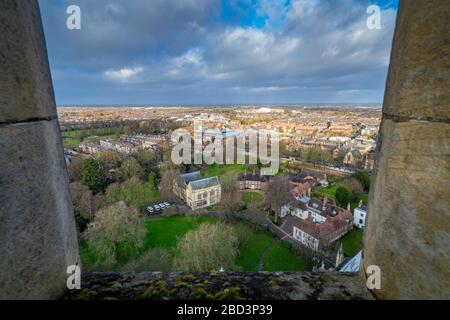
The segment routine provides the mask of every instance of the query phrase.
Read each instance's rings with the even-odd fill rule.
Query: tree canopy
[[[370,188],[371,180],[370,174],[366,171],[359,171],[355,173],[354,172],[353,177],[360,181],[365,191],[368,192]]]
[[[207,223],[200,225],[198,229],[189,232],[182,238],[180,238],[177,244],[177,255],[174,261],[174,270],[189,272],[204,272],[217,271],[223,268],[228,271],[237,269],[234,263],[238,253],[238,238],[235,233],[234,229],[230,226],[223,223]]]
[[[131,257],[138,257],[143,245],[147,231],[145,226],[142,222],[137,210],[128,207],[124,205],[114,205],[102,208],[96,213],[94,223],[90,224],[86,232],[86,239],[89,245],[96,253],[100,264],[110,267],[119,262],[128,260]]]
[[[346,187],[345,186],[341,186],[337,188],[335,194],[335,198],[338,205],[338,206],[342,207],[346,207],[349,202],[351,201],[352,195],[351,191]]]
[[[81,183],[87,186],[91,190],[95,193],[101,192],[104,188],[106,183],[105,178],[96,159],[90,158],[83,161],[80,168],[80,173]]]

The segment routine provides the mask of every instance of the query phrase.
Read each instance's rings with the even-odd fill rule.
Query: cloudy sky
[[[398,0],[153,0],[39,0],[45,32],[56,97],[58,105],[85,104],[135,104],[158,105],[228,104],[337,103],[382,103]],[[74,4],[81,8],[81,30],[67,30],[67,7]],[[369,29],[366,24],[368,18],[367,7],[376,3],[381,9],[381,29]]]

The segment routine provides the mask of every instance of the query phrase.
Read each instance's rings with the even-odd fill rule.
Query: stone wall
[[[78,247],[72,206],[68,186],[68,177],[63,155],[63,149],[57,116],[44,38],[37,1],[9,0],[1,0],[0,5],[0,271],[0,299],[43,299],[60,297],[66,286],[66,267],[78,261]]]
[[[450,6],[448,0],[415,0],[411,1],[401,1],[394,38],[383,109],[383,117],[371,191],[369,197],[368,218],[365,235],[365,251],[364,266],[377,265],[381,268],[381,290],[373,290],[376,297],[391,299],[432,298],[450,298],[450,199],[449,195],[450,185],[450,90]]]
[[[170,273],[159,273],[155,272],[129,273],[84,273],[82,279],[82,289],[68,292],[64,299],[77,300],[158,300],[258,300],[351,300],[372,299],[364,284],[358,276],[349,274],[335,273],[318,274],[308,273],[272,273],[268,272],[254,273]]]

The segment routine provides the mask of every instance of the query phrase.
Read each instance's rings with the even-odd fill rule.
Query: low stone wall
[[[254,273],[198,273],[194,274],[182,273],[166,273],[147,272],[143,273],[86,273],[82,275],[82,289],[68,292],[63,299],[70,300],[159,300],[163,299],[180,300],[262,300],[266,299],[283,300],[329,300],[372,299],[361,278],[357,275],[337,273],[324,273],[320,274],[306,273],[270,273],[266,272]]]

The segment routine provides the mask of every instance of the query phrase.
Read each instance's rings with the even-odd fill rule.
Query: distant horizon
[[[324,107],[331,106],[354,107],[352,106],[382,107],[382,103],[374,103],[370,102],[364,103],[338,102],[334,102],[332,103],[285,103],[263,104],[194,104],[107,104],[65,104],[57,105],[57,108],[86,107],[86,108],[107,107],[115,107],[119,108],[122,107],[124,108],[128,107],[145,108],[167,108],[180,107],[193,108],[198,107],[203,108],[238,107],[243,107],[241,108],[250,107],[270,107],[274,108],[291,107]]]

